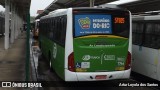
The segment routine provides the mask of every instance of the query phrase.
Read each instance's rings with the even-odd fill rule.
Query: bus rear
[[[97,9],[73,9],[73,25],[72,31],[73,39],[72,45],[73,51],[68,56],[68,69],[66,73],[70,74],[69,76],[75,77],[73,81],[86,81],[103,80],[118,79],[129,78],[130,73],[131,55],[131,43],[130,22],[130,13],[127,11],[119,10]],[[70,81],[70,79],[67,80]]]

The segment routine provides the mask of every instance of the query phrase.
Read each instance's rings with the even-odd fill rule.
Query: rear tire
[[[48,66],[46,60],[46,59],[42,53],[40,56],[39,54],[38,60],[38,64],[37,68],[38,74],[42,74],[43,75],[47,70],[48,72]]]
[[[48,63],[50,71],[53,72],[54,71],[52,65],[51,57],[51,53],[49,51],[49,63]]]

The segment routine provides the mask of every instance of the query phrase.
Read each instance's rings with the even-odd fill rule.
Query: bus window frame
[[[67,15],[62,15],[64,16],[60,16],[44,19],[40,20],[41,26],[42,27],[45,29],[40,28],[40,33],[42,33],[42,35],[46,37],[56,43],[63,47],[65,47],[65,43],[66,33],[66,28],[67,30],[66,26],[67,27]],[[48,34],[48,32],[51,30],[52,32],[53,33],[53,37],[51,39]],[[62,21],[64,22],[62,23],[61,20],[63,19],[65,18],[66,19]],[[64,40],[63,42],[62,37],[63,36]],[[60,34],[58,36],[57,32],[58,33]],[[64,33],[65,35],[63,35],[61,34]],[[57,34],[58,39],[56,37]],[[66,25],[62,24],[64,23],[66,23],[64,24]],[[52,30],[51,29],[51,28],[54,29]],[[49,27],[50,29],[48,29]],[[65,22],[64,21],[66,21],[66,22]]]
[[[158,24],[160,25],[159,23],[160,21],[160,20],[153,20],[155,21],[151,20],[142,20],[138,21],[133,21],[133,23],[141,23],[139,22],[144,23],[142,36],[143,38],[142,39],[142,43],[140,44],[136,44],[133,40],[133,44],[136,45],[142,46],[155,49],[160,49],[160,45],[158,44],[155,44],[151,41],[155,41],[155,43],[159,42],[157,41],[157,42],[154,40],[150,40],[150,42],[147,42],[150,44],[146,44],[147,40],[146,42],[146,37],[152,37],[150,38],[155,37],[156,37],[156,38],[158,41],[158,36],[160,39],[160,34],[157,34],[154,29],[150,31],[152,32],[150,33],[151,32],[146,33],[147,24],[150,23],[154,24],[152,25]],[[136,33],[134,32],[132,31],[132,33]],[[160,28],[159,29],[160,31]]]

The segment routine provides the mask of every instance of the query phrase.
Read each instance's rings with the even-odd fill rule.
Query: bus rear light
[[[131,54],[128,50],[128,54],[125,66],[125,70],[132,68],[131,67]]]
[[[68,57],[68,68],[69,70],[74,72],[75,70],[74,57],[74,53],[72,52]]]
[[[78,13],[78,11],[73,11],[73,13]]]

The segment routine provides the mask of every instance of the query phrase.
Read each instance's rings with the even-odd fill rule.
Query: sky
[[[37,14],[37,10],[43,10],[53,2],[55,0],[31,0],[30,14],[31,16],[35,16],[39,15]],[[113,3],[109,3],[112,4],[119,4],[127,2],[138,1],[136,0],[119,0]],[[5,10],[0,4],[0,11],[4,11]]]
[[[31,0],[31,4],[30,11],[31,16],[37,16],[36,12],[37,14],[37,10],[43,10],[53,2],[55,0]]]
[[[32,16],[37,16],[37,10],[43,10],[44,9],[51,4],[54,0],[31,0],[30,14]],[[0,4],[0,11],[4,11],[5,10]]]

